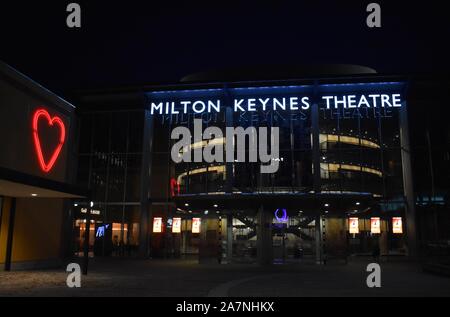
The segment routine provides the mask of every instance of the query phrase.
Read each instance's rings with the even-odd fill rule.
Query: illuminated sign
[[[202,218],[193,218],[192,221],[192,233],[200,233],[201,219]]]
[[[288,221],[288,217],[286,209],[277,209],[275,212],[275,217],[277,221],[277,222],[282,223],[287,223]]]
[[[153,233],[161,233],[162,231],[162,218],[160,217],[155,217],[153,220]]]
[[[105,234],[105,230],[109,228],[110,225],[108,223],[107,225],[101,226],[98,227],[96,233],[96,237],[99,238],[104,236]]]
[[[393,217],[392,219],[392,223],[393,233],[396,234],[402,234],[403,232],[403,230],[402,217]]]
[[[371,233],[374,234],[380,234],[381,232],[381,221],[379,217],[372,217],[371,220]]]
[[[170,182],[171,196],[173,197],[180,194],[180,185],[178,181],[176,180],[177,179],[171,178]]]
[[[100,210],[97,210],[91,209],[90,212],[91,215],[99,215],[101,214]],[[86,214],[87,212],[87,208],[81,208],[81,213]]]
[[[310,96],[283,96],[270,98],[259,96],[253,96],[249,98],[235,98],[230,101],[234,112],[256,112],[260,110],[267,111],[305,111],[310,110],[312,102]],[[333,109],[355,109],[368,108],[372,109],[381,108],[397,108],[402,106],[402,99],[400,94],[388,94],[372,93],[374,94],[348,95],[331,95],[321,96],[320,98],[323,103],[323,108],[328,110]],[[151,114],[172,115],[194,113],[198,114],[205,113],[220,113],[225,104],[222,100],[218,98],[216,99],[209,99],[177,100],[151,101],[150,106]]]
[[[173,218],[172,227],[172,233],[181,233],[181,218]]]
[[[32,122],[32,128],[35,150],[38,160],[40,167],[44,173],[48,173],[51,171],[55,163],[59,156],[63,146],[65,142],[66,133],[65,126],[61,118],[57,116],[51,117],[47,110],[43,109],[38,109],[34,114]],[[59,139],[58,143],[53,150],[53,152],[47,160],[44,158],[39,131],[39,122],[43,118],[50,127],[56,126],[59,130]]]
[[[353,218],[349,218],[349,233],[352,234],[358,234],[359,232],[359,219],[357,218],[351,217]]]

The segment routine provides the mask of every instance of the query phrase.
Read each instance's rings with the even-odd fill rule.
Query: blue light
[[[288,86],[275,86],[249,87],[242,87],[230,88],[229,90],[233,91],[252,90],[261,90],[268,89],[266,90],[285,89],[312,89],[313,87],[313,85],[300,85],[296,86],[290,85]]]
[[[103,237],[105,234],[105,230],[110,226],[108,223],[107,225],[98,227],[97,229],[96,236],[98,238]]]
[[[280,209],[277,209],[275,212],[275,217],[277,221],[277,222],[282,223],[286,223],[288,221],[288,217],[286,209],[281,209],[282,215],[283,216],[279,217],[279,213]]]
[[[217,92],[222,92],[223,90],[223,88],[217,88],[213,89],[188,89],[178,90],[152,91],[148,92],[148,94],[167,94],[194,93]]]

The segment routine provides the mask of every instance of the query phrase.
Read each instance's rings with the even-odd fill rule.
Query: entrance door
[[[282,264],[283,263],[291,263],[299,262],[306,259],[313,259],[315,247],[315,228],[313,218],[304,216],[301,213],[297,215],[291,215],[282,221],[278,219],[274,219],[272,226],[273,244],[273,257],[274,263]]]

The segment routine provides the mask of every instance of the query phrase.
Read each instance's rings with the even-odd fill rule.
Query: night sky
[[[360,64],[374,68],[380,73],[393,74],[447,74],[450,69],[448,61],[450,24],[444,1],[433,3],[429,1],[378,1],[382,8],[382,29],[369,29],[366,25],[366,5],[373,1],[254,1],[250,0],[201,2],[197,1],[78,1],[82,7],[82,29],[67,29],[65,22],[67,15],[65,8],[70,1],[31,1],[15,0],[8,4],[2,0],[0,16],[0,28],[1,36],[0,59],[52,90],[63,95],[74,90],[147,84],[174,83],[187,74],[195,72],[244,66],[261,67],[267,66],[336,63]]]

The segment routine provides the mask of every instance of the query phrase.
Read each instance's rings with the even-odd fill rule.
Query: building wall
[[[29,198],[17,198],[12,255],[13,269],[47,267],[62,262],[62,258],[70,251],[66,242],[70,231],[68,218],[71,214],[68,207],[69,202],[59,198],[46,199],[32,198],[32,193],[21,185],[31,185],[37,188],[58,191],[58,184],[75,185],[77,141],[76,134],[77,123],[74,106],[45,89],[35,82],[0,61],[0,159],[1,179],[17,183],[10,188],[0,187],[0,196],[5,196],[0,225],[0,264],[5,262],[11,200],[8,196]],[[55,197],[63,197],[70,192],[55,194]],[[63,236],[63,224],[67,232]],[[67,248],[66,253],[61,249]],[[41,192],[36,193],[41,197]]]
[[[326,247],[327,253],[330,253],[330,255],[344,255],[347,250],[347,239],[346,222],[347,222],[346,218],[326,218],[325,224],[326,240]]]
[[[62,236],[63,199],[30,199],[18,198],[16,205],[16,212],[13,241],[12,256],[13,268],[32,268],[42,266],[51,266],[60,264]],[[6,242],[8,233],[9,215],[11,203],[11,198],[5,198],[3,205],[0,238],[0,263],[4,263],[6,252]]]
[[[6,254],[6,247],[8,232],[9,216],[9,212],[11,205],[11,198],[10,198],[4,197],[6,198],[2,198],[3,202],[0,208],[2,208],[0,215],[0,263],[4,263]]]
[[[27,92],[24,87],[0,76],[0,144],[2,144],[2,152],[0,156],[0,166],[32,175],[61,182],[67,182],[67,164],[71,136],[72,115],[60,108],[55,106],[39,96]],[[64,123],[66,135],[66,139],[59,156],[52,169],[47,173],[42,171],[38,159],[33,138],[33,129],[32,125],[34,113],[39,109],[46,109],[51,117],[58,116]],[[58,144],[59,130],[55,128],[51,129],[47,127],[45,119],[41,119],[39,124],[40,130],[39,134],[43,155],[48,163],[49,158],[53,152],[56,144]]]

